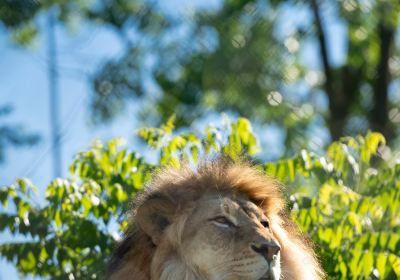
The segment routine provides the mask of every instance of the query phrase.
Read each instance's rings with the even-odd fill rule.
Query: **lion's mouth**
[[[264,276],[257,280],[279,280],[280,277],[277,277],[273,275],[268,275]]]
[[[271,275],[268,275],[264,276],[257,280],[274,280],[274,277],[269,276]]]
[[[272,274],[267,274],[269,275],[265,275],[259,279],[257,280],[279,280],[280,277],[278,277]]]

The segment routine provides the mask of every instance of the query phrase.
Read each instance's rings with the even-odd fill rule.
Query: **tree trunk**
[[[325,77],[325,82],[324,86],[329,102],[329,116],[327,122],[330,132],[332,140],[337,140],[344,135],[344,130],[349,112],[359,87],[360,75],[361,71],[344,67],[340,69],[341,73],[334,75],[331,65],[330,65],[328,52],[325,32],[323,27],[319,9],[318,0],[311,0],[311,7],[314,15],[315,23],[317,29],[321,60],[322,60]]]
[[[390,81],[389,61],[391,48],[393,44],[394,36],[394,29],[382,23],[378,27],[380,46],[380,57],[374,87],[374,105],[370,115],[370,125],[372,130],[381,132],[388,139],[393,138],[394,134],[393,128],[391,126],[388,117],[388,89]]]

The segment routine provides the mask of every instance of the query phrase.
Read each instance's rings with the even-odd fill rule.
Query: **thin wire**
[[[64,121],[65,124],[61,130],[60,144],[61,144],[65,143],[67,137],[70,131],[71,126],[74,120],[76,119],[78,111],[79,110],[83,108],[81,105],[86,98],[85,96],[81,96],[81,98],[76,101],[71,108],[69,116],[69,118]],[[37,157],[37,158],[33,164],[29,163],[23,170],[25,171],[21,172],[24,175],[19,177],[32,177],[48,155],[51,149],[51,145],[48,145],[39,157]]]

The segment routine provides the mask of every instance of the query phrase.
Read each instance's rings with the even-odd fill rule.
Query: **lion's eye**
[[[220,217],[217,217],[212,220],[217,226],[224,227],[235,227],[235,224],[232,222],[227,218],[223,216],[218,216]]]
[[[269,226],[270,226],[268,221],[264,220],[266,221],[261,221],[261,223],[265,228],[269,228]]]

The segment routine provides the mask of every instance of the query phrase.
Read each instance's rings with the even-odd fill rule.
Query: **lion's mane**
[[[110,261],[108,271],[108,279],[129,280],[127,279],[144,280],[151,279],[151,267],[155,251],[159,249],[138,225],[135,221],[136,209],[150,199],[159,196],[166,196],[175,202],[176,207],[175,211],[176,215],[184,215],[185,207],[206,193],[238,193],[245,196],[252,202],[260,207],[268,216],[273,217],[278,226],[272,230],[282,247],[281,254],[282,279],[293,280],[315,280],[324,278],[324,274],[308,239],[303,236],[287,214],[284,201],[281,196],[281,186],[273,179],[268,177],[260,170],[243,161],[239,162],[233,162],[225,159],[205,162],[195,169],[187,165],[178,169],[167,168],[160,171],[136,199],[134,203],[135,207],[130,214],[130,224],[124,238],[117,246]],[[183,279],[194,279],[190,271],[182,271],[185,269],[176,264],[169,264],[168,270],[187,275]],[[162,267],[164,263],[157,266]]]

